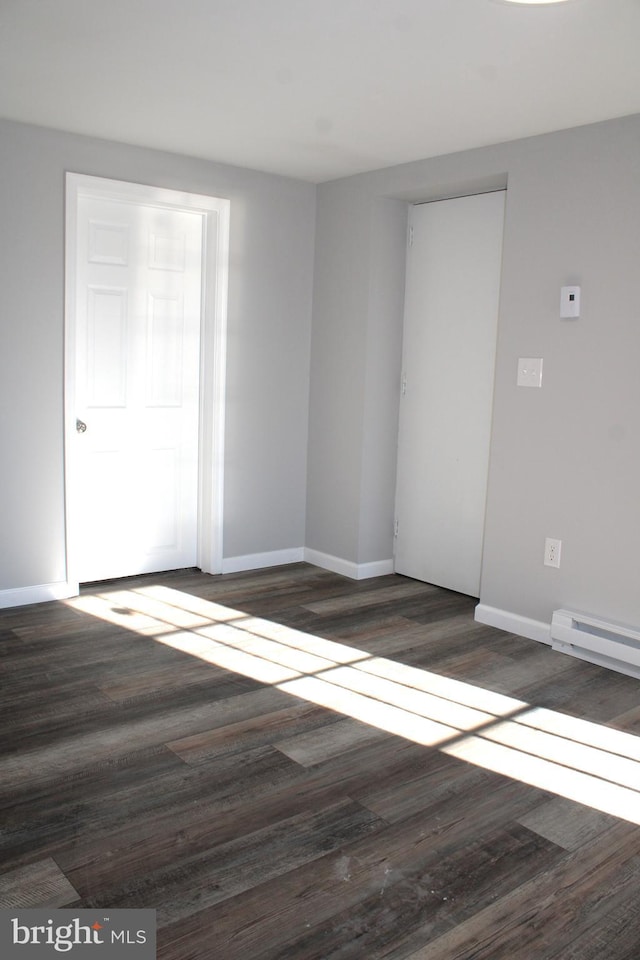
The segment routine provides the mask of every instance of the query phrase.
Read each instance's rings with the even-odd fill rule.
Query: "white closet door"
[[[398,573],[477,597],[479,590],[488,467],[505,196],[504,191],[413,206],[411,211],[406,290],[403,353],[403,397],[401,401],[396,506],[397,529],[395,566]]]

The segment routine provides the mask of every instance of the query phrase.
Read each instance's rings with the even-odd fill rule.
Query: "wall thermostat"
[[[580,286],[567,286],[561,288],[560,315],[561,318],[578,318],[580,315]]]

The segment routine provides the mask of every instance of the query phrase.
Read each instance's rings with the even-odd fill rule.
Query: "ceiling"
[[[640,0],[573,0],[555,5],[528,6],[496,0],[0,0],[0,116],[8,118],[282,174],[317,182],[408,161],[640,112]]]

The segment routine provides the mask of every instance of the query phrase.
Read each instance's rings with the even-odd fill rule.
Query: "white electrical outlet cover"
[[[559,568],[561,556],[562,541],[554,538],[546,538],[545,542],[544,565],[552,567]]]

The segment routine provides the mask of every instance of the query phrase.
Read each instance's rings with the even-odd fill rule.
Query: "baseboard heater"
[[[640,630],[629,626],[602,620],[593,616],[565,610],[558,610],[553,613],[551,628],[551,641],[552,649],[640,679]]]

